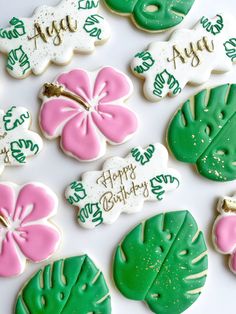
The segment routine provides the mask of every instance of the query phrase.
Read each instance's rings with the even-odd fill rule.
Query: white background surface
[[[0,108],[5,109],[13,104],[17,106],[25,106],[30,109],[33,115],[33,129],[38,131],[37,117],[40,106],[40,102],[37,97],[40,87],[47,81],[51,82],[58,74],[76,67],[83,67],[89,70],[93,70],[104,65],[114,66],[127,73],[131,78],[135,86],[135,92],[129,103],[131,108],[140,116],[140,128],[138,133],[131,141],[119,147],[108,147],[107,156],[97,162],[82,164],[64,155],[59,149],[56,141],[45,141],[44,151],[26,166],[22,168],[7,168],[1,177],[1,181],[12,181],[18,184],[23,184],[30,181],[40,181],[46,184],[56,192],[60,201],[58,215],[54,219],[64,235],[60,248],[54,258],[66,257],[83,253],[89,254],[95,261],[104,273],[111,291],[113,314],[141,314],[150,313],[149,309],[140,302],[134,302],[124,298],[116,289],[112,280],[111,269],[113,253],[117,244],[127,232],[142,220],[162,211],[189,209],[205,234],[209,252],[209,270],[207,282],[202,294],[192,307],[188,309],[185,313],[198,314],[212,313],[217,314],[225,313],[232,314],[236,312],[236,277],[228,270],[226,258],[214,251],[211,239],[211,233],[212,225],[216,216],[216,202],[218,197],[224,195],[230,195],[236,191],[236,182],[222,183],[211,182],[199,176],[190,165],[178,162],[171,157],[170,166],[178,169],[183,177],[182,187],[160,203],[146,203],[141,213],[132,215],[122,215],[114,225],[108,226],[104,225],[92,231],[82,230],[75,221],[75,211],[64,200],[63,195],[65,186],[78,177],[85,171],[101,169],[102,164],[106,157],[116,155],[125,156],[133,146],[140,145],[145,146],[152,142],[160,142],[165,144],[165,136],[166,128],[170,119],[180,104],[184,102],[191,94],[199,91],[203,87],[187,87],[182,94],[172,99],[166,99],[157,104],[152,104],[145,100],[142,93],[141,81],[133,76],[129,70],[129,62],[135,53],[143,49],[153,40],[167,40],[171,31],[161,34],[151,35],[136,29],[129,19],[115,15],[107,11],[102,4],[101,10],[110,23],[112,30],[112,37],[104,46],[98,47],[94,54],[87,56],[76,55],[67,67],[50,66],[41,77],[30,77],[22,81],[13,80],[4,70],[6,58],[1,55],[0,62]],[[12,279],[0,279],[0,314],[13,314],[14,305],[17,294],[22,285],[43,264],[36,265],[28,264],[25,272],[22,276]],[[196,0],[195,4],[186,19],[178,28],[191,28],[203,14],[213,18],[216,13],[227,12],[236,13],[236,0]],[[0,0],[0,15],[1,27],[5,27],[12,16],[27,17],[31,15],[35,7],[43,4],[56,5],[59,0],[26,0],[22,1],[10,0]],[[230,82],[236,82],[236,65],[232,72],[224,75],[212,75],[211,80],[204,87]]]

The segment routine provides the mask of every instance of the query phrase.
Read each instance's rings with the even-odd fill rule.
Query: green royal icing
[[[78,7],[79,11],[81,9],[90,9],[97,8],[99,5],[99,1],[97,0],[79,0],[78,3]]]
[[[216,23],[212,23],[209,19],[203,16],[200,21],[201,25],[202,23],[203,28],[207,30],[207,32],[212,33],[210,34],[216,35],[220,33],[222,31],[224,27],[224,23],[223,19],[221,15],[217,15],[218,19],[217,19]]]
[[[71,205],[73,205],[77,203],[81,200],[82,200],[87,197],[87,194],[83,185],[81,182],[75,182],[77,181],[70,183],[71,190],[72,188],[73,195],[70,195],[67,200]]]
[[[168,86],[168,89],[172,91],[173,95],[175,95],[181,93],[182,89],[180,87],[179,81],[170,73],[165,69],[160,73],[157,74],[155,78],[153,94],[159,97],[163,97],[163,91],[166,86]]]
[[[92,37],[94,37],[98,39],[99,40],[101,40],[101,37],[102,29],[99,27],[100,21],[104,19],[103,17],[97,14],[94,14],[90,16],[86,19],[83,29]]]
[[[19,20],[19,19],[14,17],[10,22],[10,26],[11,24],[12,28],[5,29],[1,28],[0,29],[0,38],[6,39],[10,39],[9,40],[18,38],[26,34],[25,27],[23,21]]]
[[[50,264],[40,270],[29,280],[20,293],[18,297],[15,310],[15,314],[70,314],[74,313],[85,314],[91,313],[98,314],[111,314],[111,303],[108,288],[102,273],[98,270],[92,261],[88,256],[84,255],[60,260],[59,260],[50,265]]]
[[[226,51],[226,55],[230,58],[232,62],[235,62],[236,58],[236,38],[232,38],[230,39],[224,43],[225,51]]]
[[[150,52],[146,51],[142,52],[135,55],[135,58],[139,58],[141,63],[133,69],[138,74],[143,74],[143,73],[148,71],[155,63],[155,61]]]
[[[14,112],[16,108],[15,106],[12,106],[6,113],[3,117],[4,127],[6,131],[11,131],[15,129],[19,126],[25,123],[25,121],[30,119],[30,113],[27,111],[19,116],[15,117]]]
[[[154,313],[161,314],[177,314],[181,313],[194,303],[199,296],[206,279],[206,271],[208,267],[207,249],[202,232],[198,232],[198,227],[195,220],[188,211],[179,211],[160,214],[151,218],[135,227],[124,239],[118,247],[116,251],[114,260],[113,273],[116,286],[125,297],[134,300],[144,301]]]
[[[236,130],[236,84],[231,85],[227,84],[208,90],[204,90],[191,99],[187,101],[174,117],[170,124],[168,132],[168,140],[169,146],[176,158],[181,161],[189,163],[196,164],[199,173],[209,179],[217,181],[228,181],[236,179],[236,142],[235,138]]]
[[[89,219],[90,221],[91,219],[92,223],[96,223],[95,227],[96,227],[103,223],[103,219],[102,214],[101,204],[97,203],[89,203],[84,206],[86,207],[81,208],[79,213],[78,218],[82,223],[86,223]]]
[[[28,152],[30,152],[29,154],[30,156],[32,151],[34,155],[38,154],[39,150],[39,146],[32,141],[31,140],[19,139],[18,141],[14,141],[10,143],[10,147],[12,156],[16,161],[22,164],[26,162],[26,159],[28,155]]]
[[[155,177],[150,180],[151,188],[152,193],[157,196],[156,197],[160,202],[163,198],[163,196],[166,192],[163,187],[163,182],[165,186],[167,184],[172,184],[176,182],[177,182],[179,187],[180,183],[178,179],[178,178],[175,177],[170,175],[163,175],[163,174]]]
[[[31,66],[30,64],[28,55],[25,53],[22,46],[19,47],[19,48],[11,50],[8,55],[7,64],[7,69],[14,72],[15,68],[18,67],[21,69],[23,77],[31,68]]]
[[[144,151],[143,149],[142,151],[138,148],[134,148],[131,150],[131,154],[134,159],[142,165],[144,165],[149,162],[152,158],[154,154],[155,150],[155,146],[151,144],[151,145],[147,146],[149,147]]]
[[[187,15],[193,4],[195,0],[129,0],[131,1],[123,0],[105,0],[106,3],[111,10],[119,14],[124,14],[131,15],[138,27],[150,31],[161,31],[175,26],[179,24],[183,19],[185,15]]]

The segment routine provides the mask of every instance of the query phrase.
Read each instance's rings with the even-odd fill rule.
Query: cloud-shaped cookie
[[[180,174],[175,170],[168,167],[168,153],[165,147],[160,144],[149,145],[145,150],[139,147],[133,149],[126,158],[114,157],[107,160],[104,165],[102,171],[92,171],[84,174],[81,181],[71,183],[66,190],[65,195],[68,202],[72,205],[78,207],[78,221],[84,228],[92,229],[98,226],[102,223],[110,224],[115,222],[122,212],[127,213],[133,213],[138,212],[142,209],[144,201],[161,201],[168,191],[172,191],[178,188],[180,184]]]

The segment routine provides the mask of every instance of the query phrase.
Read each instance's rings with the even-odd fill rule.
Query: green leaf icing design
[[[174,117],[169,127],[168,134],[168,140],[169,146],[176,158],[181,161],[189,163],[196,164],[198,170],[200,174],[211,180],[220,181],[228,181],[236,179],[236,143],[235,139],[236,125],[236,84],[231,85],[227,84],[208,90],[204,90],[187,101]]]
[[[85,189],[82,183],[81,182],[73,181],[70,186],[71,190],[71,194],[69,196],[67,200],[72,206],[81,200],[85,199],[87,196]]]
[[[220,34],[224,27],[224,21],[222,16],[218,14],[217,16],[218,18],[215,23],[212,23],[208,18],[203,16],[200,21],[200,24],[201,22],[203,28],[207,30],[206,31],[211,33],[211,34],[215,35]]]
[[[236,60],[236,38],[232,38],[230,39],[224,43],[225,51],[226,51],[226,55],[230,58],[232,62],[235,62]]]
[[[22,75],[25,75],[31,68],[28,55],[25,53],[22,46],[19,47],[19,48],[11,50],[8,55],[7,65],[7,69],[11,71],[16,71],[16,69],[20,68]]]
[[[90,16],[86,19],[83,29],[92,37],[94,37],[99,40],[103,39],[101,38],[102,30],[100,26],[99,28],[100,21],[105,19],[101,16],[97,14],[94,14]]]
[[[179,180],[175,177],[170,175],[158,175],[150,180],[151,185],[151,189],[152,193],[156,195],[156,197],[158,200],[162,200],[163,198],[163,196],[166,192],[164,186],[168,184],[176,184],[176,182],[178,187],[180,184]]]
[[[0,38],[6,39],[10,39],[9,40],[18,38],[26,34],[25,29],[24,22],[19,19],[14,17],[14,18],[11,19],[10,24],[10,25],[14,27],[7,29],[0,28]]]
[[[140,65],[137,65],[134,69],[134,70],[137,74],[141,74],[148,71],[155,63],[155,61],[152,56],[150,52],[144,51],[140,53],[137,53],[135,56],[135,57],[140,59]]]
[[[113,270],[114,279],[117,287],[124,296],[130,299],[135,300],[144,301],[154,313],[163,314],[180,314],[193,304],[198,298],[205,283],[208,265],[207,250],[203,234],[199,231],[195,220],[188,211],[177,211],[157,215],[136,226],[124,239],[118,247],[115,254]]]
[[[126,0],[105,0],[106,3],[111,10],[119,14],[125,14],[131,16],[137,26],[142,29],[149,31],[161,31],[175,26],[182,22],[184,18],[188,13],[192,6],[195,0],[167,0],[159,2],[160,1],[142,0],[132,0],[128,1]]]
[[[38,154],[39,150],[39,146],[37,144],[30,140],[19,139],[18,141],[14,141],[10,143],[11,152],[12,156],[17,162],[21,163],[21,164],[26,162],[26,159],[28,155],[34,155]]]
[[[87,10],[91,9],[96,8],[99,6],[99,1],[97,0],[79,0],[78,3],[78,7],[79,11],[81,9],[89,9]]]
[[[151,146],[150,144],[146,150],[143,150],[139,148],[134,148],[131,150],[131,154],[135,160],[141,164],[142,165],[144,165],[150,161],[154,154],[155,150],[155,146],[151,144]]]
[[[11,131],[23,124],[28,120],[30,119],[30,113],[27,111],[24,112],[19,115],[16,109],[16,106],[12,106],[6,113],[3,118],[4,123],[4,127],[6,131]]]
[[[78,220],[79,218],[80,222],[85,223],[89,220],[91,219],[92,222],[95,226],[96,227],[103,223],[102,210],[99,203],[93,203],[95,204],[89,203],[87,204],[86,204],[84,208],[81,209],[79,214],[78,215]]]
[[[90,313],[99,314],[111,314],[111,304],[108,287],[107,286],[103,275],[97,268],[92,261],[87,255],[83,255],[60,260],[48,265],[37,272],[26,284],[18,296],[15,310],[15,314],[50,314],[54,313],[59,314],[70,314],[75,313],[86,314]]]
[[[163,97],[163,92],[165,88],[167,88],[172,91],[173,95],[177,95],[177,94],[181,93],[182,90],[178,81],[174,76],[165,69],[160,73],[157,74],[154,83],[154,87],[153,94],[159,97]]]

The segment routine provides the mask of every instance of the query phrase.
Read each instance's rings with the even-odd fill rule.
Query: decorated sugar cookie
[[[132,149],[130,154],[126,158],[114,157],[107,160],[104,165],[102,171],[87,172],[82,176],[82,180],[78,182],[73,182],[67,189],[65,194],[68,202],[72,205],[78,207],[78,221],[80,225],[91,230],[103,223],[108,224],[114,223],[118,218],[122,212],[131,214],[132,213],[138,212],[142,209],[144,201],[160,201],[167,195],[165,194],[178,188],[180,184],[180,174],[175,170],[168,167],[168,153],[165,147],[160,144],[151,144],[145,150],[139,147]]]
[[[214,225],[213,230],[213,240],[215,247],[220,253],[230,255],[229,264],[231,271],[236,274],[236,194],[232,197],[224,197],[219,200],[217,208],[220,214],[217,218]]]
[[[63,259],[54,262],[41,269],[28,281],[20,292],[17,299],[15,310],[15,314],[34,314],[45,313],[43,314],[62,313],[68,314],[77,313],[86,314],[90,313],[99,314],[97,313],[107,314],[111,314],[111,302],[108,288],[102,273],[95,265],[91,259],[86,255],[72,257]]]
[[[26,260],[36,263],[48,259],[58,248],[61,236],[58,229],[48,220],[57,213],[58,201],[56,195],[47,187],[39,183],[29,183],[22,186],[18,186],[12,183],[1,182],[0,185],[0,277],[10,277],[20,275],[24,271],[26,264]]]
[[[211,20],[203,16],[193,30],[184,29],[175,31],[168,42],[153,42],[145,51],[137,53],[131,64],[131,68],[136,75],[144,80],[144,94],[147,99],[154,102],[159,101],[167,95],[172,96],[178,95],[188,83],[199,84],[205,83],[209,78],[212,71],[225,72],[229,71],[236,60],[236,50],[235,19],[229,15],[219,14]]]
[[[195,0],[164,0],[160,1],[140,0],[105,0],[105,2],[110,9],[114,12],[121,15],[126,15],[131,17],[137,27],[149,32],[158,32],[166,30],[175,26],[179,24],[184,18],[188,13],[192,6]]]
[[[129,299],[139,301],[144,301],[149,307],[152,312],[159,314],[165,314],[182,313],[194,303],[200,295],[206,280],[208,264],[207,250],[203,234],[199,230],[195,220],[188,211],[177,211],[158,215],[151,218],[136,226],[131,232],[126,235],[124,239],[119,245],[115,253],[113,269],[114,280],[117,287],[122,294]]]
[[[7,70],[13,77],[21,79],[29,75],[31,72],[37,75],[41,74],[51,62],[62,65],[68,63],[71,59],[74,52],[88,53],[93,51],[96,44],[101,44],[109,38],[110,34],[110,30],[109,26],[99,12],[99,0],[61,0],[57,7],[42,6],[37,9],[31,18],[12,18],[10,22],[10,27],[6,28],[0,28],[0,51],[8,55],[7,60]]]
[[[36,133],[30,130],[29,129],[31,122],[31,116],[29,112],[26,108],[12,106],[5,112],[2,110],[0,110],[0,175],[6,166],[13,166],[24,165],[27,161],[29,157],[35,156],[42,150],[43,144],[41,137]]]
[[[123,73],[111,67],[104,67],[94,72],[88,72],[82,69],[76,69],[59,76],[53,84],[45,84],[41,96],[43,102],[40,113],[40,122],[41,128],[45,136],[51,140],[61,136],[61,148],[67,154],[81,161],[90,161],[95,160],[101,157],[105,154],[107,142],[114,145],[123,143],[129,139],[137,131],[138,123],[136,115],[130,109],[126,108],[126,101],[131,95],[133,91],[133,86],[131,80]]]
[[[217,181],[228,181],[236,179],[236,169],[235,165],[236,157],[236,140],[235,136],[236,128],[236,84],[231,85],[227,84],[215,88],[202,91],[195,96],[186,101],[180,110],[176,113],[169,126],[167,137],[169,146],[175,157],[180,161],[196,165],[198,172],[203,176],[209,179]]]

